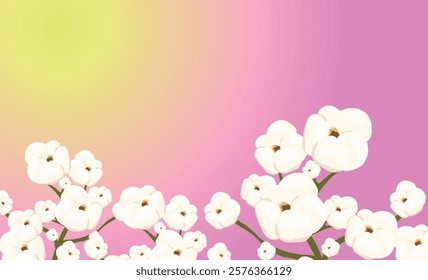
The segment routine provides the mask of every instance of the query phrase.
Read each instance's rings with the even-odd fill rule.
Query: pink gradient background
[[[425,165],[428,152],[426,146],[428,135],[424,126],[428,116],[426,107],[428,51],[428,40],[426,34],[428,2],[424,1],[274,1],[265,2],[256,1],[216,1],[216,4],[190,4],[176,13],[192,14],[188,19],[169,10],[170,17],[188,21],[182,38],[177,37],[181,50],[176,57],[172,46],[169,55],[179,61],[173,69],[162,63],[150,83],[155,102],[144,103],[147,80],[141,79],[126,88],[118,102],[107,106],[103,100],[93,100],[81,110],[73,106],[67,114],[75,116],[62,123],[53,119],[33,117],[20,110],[19,104],[0,113],[0,127],[2,131],[0,150],[0,189],[6,189],[14,201],[14,210],[32,208],[37,200],[56,199],[48,187],[35,185],[27,178],[24,154],[26,146],[35,141],[58,140],[69,149],[71,156],[83,149],[90,149],[103,163],[104,176],[99,183],[113,190],[113,204],[125,187],[152,184],[163,193],[167,201],[177,194],[186,195],[199,209],[199,219],[193,230],[200,230],[207,235],[209,248],[217,242],[226,243],[234,259],[257,259],[258,241],[236,226],[218,231],[208,225],[204,218],[203,209],[215,192],[224,190],[241,204],[240,219],[261,234],[253,209],[239,197],[242,180],[252,174],[265,174],[254,158],[255,140],[276,119],[290,120],[302,134],[307,117],[325,105],[333,105],[339,108],[356,107],[368,112],[373,124],[373,136],[369,143],[369,156],[364,166],[355,171],[338,174],[319,195],[324,200],[334,194],[354,196],[359,203],[359,209],[389,210],[389,196],[401,180],[409,179],[427,192]],[[143,232],[126,228],[122,222],[115,222],[101,232],[109,246],[109,254],[127,253],[131,245],[152,243]],[[284,249],[304,253],[310,253],[308,244],[273,243]],[[415,217],[401,220],[400,225],[427,224],[428,210]],[[361,259],[343,244],[340,253],[334,259]],[[340,237],[344,231],[331,231],[315,236],[320,246],[326,237]],[[0,234],[7,232],[6,219],[0,216]],[[102,222],[111,216],[111,206],[103,214]],[[104,112],[89,110],[102,104]],[[0,98],[7,98],[6,93],[0,91]],[[205,249],[199,257],[207,258]],[[144,114],[145,107],[150,109],[150,114]],[[170,20],[172,30],[175,21]],[[83,246],[79,245],[83,257]]]

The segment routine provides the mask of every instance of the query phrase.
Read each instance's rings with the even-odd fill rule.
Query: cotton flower
[[[397,229],[397,222],[395,218],[391,213],[383,211],[375,212],[374,213],[366,209],[364,209],[359,211],[356,215],[350,218],[346,229],[345,240],[347,245],[353,248],[354,252],[366,259],[383,258],[391,254],[394,248]]]
[[[396,256],[396,260],[428,260],[428,226],[420,224],[415,227],[404,226],[399,228],[397,233]]]
[[[133,187],[129,187],[122,191],[119,202],[113,206],[113,215],[119,220],[124,222],[128,227],[136,229],[149,229],[163,218],[165,214],[165,205],[164,198],[161,192],[157,191],[153,186],[148,185],[141,188]]]
[[[274,240],[279,239],[285,242],[301,242],[305,241],[325,223],[327,213],[324,205],[317,195],[318,191],[313,181],[307,176],[301,173],[294,173],[287,176],[280,182],[278,186],[263,193],[262,198],[257,204],[255,208],[257,219],[265,235],[270,239]]]
[[[207,247],[207,240],[206,235],[200,232],[201,231],[197,231],[195,232],[186,232],[183,238],[189,241],[193,244],[193,246],[197,252],[198,253],[199,253],[204,249]]]
[[[89,189],[88,193],[98,200],[98,203],[104,208],[109,204],[111,203],[112,199],[112,194],[110,190],[104,186],[100,186],[102,187],[93,187]]]
[[[314,259],[310,257],[306,256],[303,256],[301,257],[297,260],[306,261],[313,261]]]
[[[3,190],[0,190],[0,215],[4,215],[8,214],[11,210],[13,206],[13,201],[9,196],[7,192]]]
[[[55,210],[55,218],[70,231],[82,231],[95,228],[101,217],[102,211],[102,207],[94,197],[90,195],[81,187],[72,185],[65,189],[61,197],[61,200]]]
[[[58,238],[58,232],[53,228],[51,229],[46,232],[46,236],[48,240],[52,241],[56,241]]]
[[[80,251],[72,241],[65,241],[61,246],[57,248],[56,253],[59,261],[60,260],[78,260],[80,257]]]
[[[276,182],[274,178],[270,176],[265,175],[261,176],[255,174],[251,174],[248,179],[247,177],[243,182],[241,188],[241,196],[250,206],[254,207],[261,198],[261,193],[269,188],[276,187]]]
[[[390,197],[391,207],[393,211],[401,217],[405,218],[416,215],[422,211],[426,200],[426,196],[423,190],[416,187],[415,183],[405,180],[397,185],[396,191]]]
[[[71,162],[71,166],[69,174],[73,181],[82,186],[90,186],[88,187],[94,186],[98,182],[101,177],[103,173],[102,168],[102,163],[98,160],[96,160],[93,154],[90,151],[84,150],[79,152]]]
[[[327,223],[331,226],[336,229],[345,229],[350,218],[355,215],[358,210],[358,206],[357,202],[354,198],[347,196],[341,197],[337,195],[333,195],[330,199],[326,200],[324,204],[326,206],[328,214],[327,219]]]
[[[165,231],[166,229],[166,227],[164,223],[163,222],[159,222],[155,224],[154,227],[154,231],[158,234],[159,234]]]
[[[187,240],[182,237],[175,231],[167,230],[160,234],[156,240],[156,246],[152,249],[150,258],[154,260],[196,260],[197,256],[197,252],[193,246],[193,243]]]
[[[350,171],[361,167],[365,162],[368,155],[368,146],[367,141],[371,138],[372,130],[371,120],[367,114],[363,111],[358,109],[352,108],[345,109],[340,111],[336,108],[332,106],[325,106],[319,110],[318,114],[314,114],[309,117],[306,123],[304,131],[303,147],[306,153],[311,156],[317,164],[331,172]]]
[[[213,247],[208,250],[207,255],[208,259],[211,260],[230,260],[231,258],[231,252],[230,252],[225,244],[221,242],[217,243],[213,246]]]
[[[321,167],[313,161],[312,160],[308,160],[302,170],[302,173],[309,176],[310,178],[314,179],[318,177],[321,171]]]
[[[70,160],[68,151],[65,147],[61,146],[59,142],[55,141],[50,141],[47,143],[35,142],[28,146],[25,152],[25,160],[27,164],[27,172],[30,180],[38,184],[52,184],[57,182],[70,170]]]
[[[150,248],[146,245],[142,245],[140,246],[132,246],[129,251],[129,255],[131,259],[136,260],[149,260],[151,255],[151,248]]]
[[[59,185],[62,189],[66,189],[68,186],[72,185],[72,184],[69,178],[67,177],[63,177],[63,178],[59,180]]]
[[[302,136],[298,134],[295,127],[291,124],[283,120],[279,120],[270,125],[265,135],[259,136],[256,141],[256,148],[255,155],[256,159],[265,171],[270,174],[287,173],[298,169],[300,165],[306,156],[302,147]]]
[[[108,246],[104,241],[104,240],[98,231],[93,231],[89,236],[89,240],[84,243],[84,248],[86,255],[92,259],[94,259],[99,260],[106,256],[107,252]]]
[[[118,256],[116,255],[111,255],[106,257],[105,260],[128,260],[131,258],[126,254],[122,254]]]
[[[182,195],[177,195],[172,198],[170,202],[166,207],[166,213],[164,217],[165,222],[167,223],[169,227],[173,229],[178,230],[188,231],[196,222],[198,217],[197,214],[197,210],[196,206],[192,205],[186,197]]]
[[[10,228],[10,232],[16,236],[16,238],[24,242],[28,242],[36,238],[43,230],[41,216],[30,209],[23,211],[14,211],[10,213],[8,220],[8,224]]]
[[[39,201],[35,203],[34,209],[36,213],[40,215],[42,222],[46,223],[49,222],[53,221],[55,219],[54,212],[56,206],[57,205],[50,200],[46,200],[48,201]]]
[[[332,257],[337,255],[340,249],[340,244],[337,242],[332,238],[327,238],[323,244],[321,248],[322,248],[322,253],[327,257]]]
[[[204,210],[206,215],[205,216],[208,223],[217,229],[222,229],[230,226],[234,224],[237,220],[240,213],[240,206],[235,200],[231,199],[229,195],[223,192],[218,192],[213,195],[211,199],[210,204],[206,205]]]
[[[30,241],[24,241],[18,238],[17,235],[11,232],[7,232],[1,237],[0,242],[0,250],[2,253],[2,260],[45,260],[46,255],[45,247],[42,238],[38,236]]]
[[[258,257],[262,260],[268,260],[272,259],[275,255],[276,251],[276,248],[268,242],[266,241],[262,243],[261,244],[257,251],[258,255]]]

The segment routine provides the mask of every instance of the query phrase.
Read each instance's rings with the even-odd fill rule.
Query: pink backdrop
[[[212,228],[204,219],[203,209],[215,192],[224,190],[241,204],[240,219],[262,234],[255,217],[254,210],[239,197],[242,180],[251,174],[265,174],[254,158],[255,140],[276,119],[290,120],[301,134],[307,117],[325,105],[333,105],[339,108],[356,107],[368,112],[373,124],[373,136],[369,142],[369,155],[365,165],[356,171],[339,173],[320,194],[324,200],[334,194],[355,196],[361,209],[389,210],[389,196],[401,180],[408,179],[427,192],[425,165],[428,156],[426,123],[428,46],[426,32],[428,3],[424,1],[280,1],[217,1],[213,4],[193,2],[172,10],[161,4],[154,8],[158,14],[168,13],[164,20],[166,35],[174,33],[175,27],[180,28],[174,44],[159,51],[163,59],[152,71],[149,78],[140,76],[137,68],[120,70],[132,76],[132,83],[124,83],[118,78],[114,92],[87,101],[81,96],[64,112],[41,95],[37,104],[26,104],[25,98],[18,100],[0,84],[0,127],[2,132],[0,150],[0,189],[6,189],[14,201],[14,209],[31,209],[36,201],[56,198],[47,187],[34,184],[28,179],[24,157],[25,146],[35,141],[57,140],[67,147],[72,155],[83,149],[90,149],[103,163],[104,175],[99,184],[111,188],[115,203],[124,187],[152,184],[163,193],[167,201],[176,194],[184,194],[198,207],[199,219],[195,227],[207,235],[209,247],[220,241],[226,243],[234,259],[257,259],[258,242],[237,226],[218,231]],[[101,233],[109,245],[109,254],[127,253],[130,246],[143,243],[152,244],[143,232],[126,228],[123,223],[115,221]],[[401,220],[400,225],[416,225],[427,221],[428,214],[427,210],[415,217]],[[293,245],[274,242],[289,251],[310,252],[308,244]],[[360,259],[345,244],[335,259]],[[315,237],[320,245],[326,237],[340,237],[344,231],[327,231]],[[5,218],[0,216],[0,234],[7,231]],[[103,214],[102,222],[111,216],[111,204]],[[39,113],[46,110],[53,110],[51,115]],[[206,258],[206,250],[199,255]],[[67,107],[67,103],[58,106]]]

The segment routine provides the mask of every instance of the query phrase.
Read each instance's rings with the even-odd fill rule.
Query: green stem
[[[321,182],[317,183],[317,182],[315,179],[314,182],[316,183],[319,193],[322,189],[331,178],[337,174],[338,173],[331,173],[325,177]]]
[[[261,237],[256,234],[253,230],[246,225],[240,221],[238,221],[240,220],[236,221],[236,225],[237,225],[245,230],[255,237],[260,243],[263,243],[264,241]]]
[[[397,222],[401,220],[401,216],[397,215],[396,214],[395,218]]]
[[[60,199],[61,196],[61,192],[58,190],[52,185],[48,185],[56,194]]]
[[[318,231],[313,234],[315,234],[323,231],[330,228],[332,227],[326,224],[324,224]]]
[[[153,242],[156,242],[156,238],[150,231],[146,230],[143,231],[151,238]]]
[[[67,241],[71,241],[75,243],[81,242],[85,241],[89,239],[89,235],[88,235],[78,238],[69,240]],[[113,217],[109,219],[105,222],[104,223],[101,227],[99,227],[96,231],[100,232],[103,228],[115,220],[115,217]]]
[[[314,258],[317,259],[321,259],[322,255],[321,257],[321,252],[320,252],[318,247],[313,237],[311,236],[307,241],[311,249],[314,254]]]
[[[58,240],[54,242],[55,247],[54,252],[52,258],[52,260],[56,260],[58,259],[56,251],[57,251],[58,247],[59,247],[65,242],[64,239],[68,231],[68,230],[65,226]]]
[[[181,230],[179,230],[179,235],[181,236],[183,231]]]
[[[280,249],[279,248],[275,248],[276,250],[276,254],[283,257],[297,260],[303,256],[314,257],[312,256],[306,255],[302,255],[288,252]],[[252,235],[261,243],[265,242],[264,241],[260,236],[256,234],[253,230],[246,225],[240,221],[238,220],[235,224],[237,225],[248,232]]]
[[[50,230],[44,227],[43,228],[43,232],[45,232],[45,233],[49,231]]]
[[[278,173],[278,175],[281,182],[283,179],[283,174],[282,173]]]
[[[343,236],[341,237],[337,239],[336,238],[336,243],[337,241],[340,245],[341,244],[345,242],[345,236]]]

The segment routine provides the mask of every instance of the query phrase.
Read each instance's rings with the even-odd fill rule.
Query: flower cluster
[[[236,225],[254,236],[261,245],[254,252],[262,260],[268,260],[277,256],[299,260],[328,259],[337,255],[344,243],[363,259],[380,259],[391,255],[394,250],[397,259],[428,259],[428,226],[420,224],[414,227],[397,225],[400,219],[414,216],[422,211],[426,201],[426,193],[409,180],[400,181],[390,198],[392,213],[387,211],[374,212],[368,209],[359,209],[355,197],[334,195],[324,201],[318,194],[337,173],[357,169],[364,164],[368,155],[368,145],[372,132],[371,120],[364,111],[353,108],[340,110],[332,106],[326,106],[308,118],[302,136],[290,122],[282,120],[272,123],[265,133],[256,139],[255,159],[268,174],[262,175],[253,174],[243,180],[240,191],[241,197],[254,210],[263,238],[239,219],[241,208],[240,204],[228,194],[220,191],[214,194],[204,209],[205,221],[218,231]],[[88,258],[98,260],[176,260],[180,259],[195,260],[208,246],[207,236],[200,231],[193,229],[198,219],[198,210],[185,195],[176,195],[167,202],[162,192],[151,185],[126,187],[121,193],[119,198],[112,206],[113,216],[99,226],[103,212],[113,201],[112,192],[105,186],[97,185],[103,174],[103,164],[88,150],[79,151],[72,160],[67,149],[55,140],[45,143],[37,142],[28,146],[25,152],[28,176],[34,183],[48,186],[56,195],[58,200],[37,201],[32,209],[13,210],[13,201],[5,190],[0,190],[0,215],[6,217],[9,230],[0,237],[0,251],[3,259],[39,259],[78,260],[85,254]],[[121,255],[109,255],[109,247],[100,232],[113,221],[121,222],[132,230],[139,230],[147,235],[153,244],[137,244]],[[269,242],[276,240],[288,243],[308,242],[313,254],[301,254],[287,251],[276,247]],[[230,260],[232,255],[225,243],[220,242],[207,249],[206,257],[211,260]],[[319,247],[313,236],[327,230],[344,230],[344,235],[336,239],[329,237]],[[54,252],[48,256],[44,242],[53,242]],[[69,231],[84,235],[77,238],[67,238]],[[318,179],[324,172],[325,178]]]
[[[270,125],[265,134],[257,138],[256,143],[255,157],[259,164],[269,175],[261,175],[253,174],[242,181],[241,196],[254,210],[257,220],[266,239],[271,240],[280,240],[287,243],[307,242],[312,250],[312,255],[292,253],[275,247],[258,235],[238,218],[240,211],[239,204],[226,193],[216,193],[205,209],[207,222],[218,230],[235,224],[253,235],[261,244],[256,253],[260,259],[271,259],[276,255],[293,259],[326,259],[338,255],[342,242],[351,247],[356,254],[366,259],[384,258],[388,256],[396,249],[396,259],[428,259],[428,227],[424,225],[413,227],[398,227],[398,220],[412,216],[422,211],[426,198],[424,192],[410,181],[399,182],[396,191],[390,196],[391,208],[396,215],[386,211],[373,212],[367,209],[358,210],[358,202],[352,197],[334,195],[324,201],[319,197],[319,193],[332,178],[339,172],[355,170],[363,165],[368,155],[368,145],[372,132],[372,125],[369,116],[362,110],[351,108],[340,110],[332,106],[326,106],[308,118],[302,135],[298,134],[297,129],[287,121],[279,120]],[[345,230],[345,234],[338,239],[327,238],[320,249],[314,238],[315,234],[329,229]],[[328,174],[321,180],[317,180],[322,172]],[[307,156],[311,157],[298,172]],[[279,179],[279,183],[270,175],[277,175]]]

